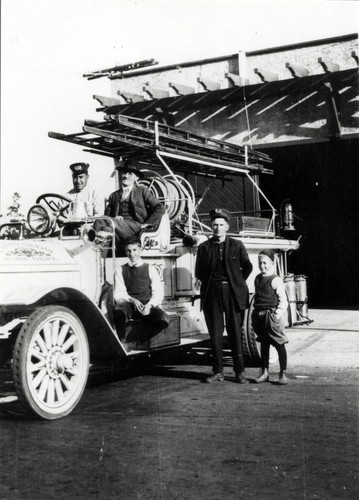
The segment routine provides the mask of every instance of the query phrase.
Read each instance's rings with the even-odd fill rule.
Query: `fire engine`
[[[197,246],[212,235],[207,213],[201,213],[201,204],[204,196],[214,196],[205,189],[199,196],[195,189],[196,179],[203,179],[217,191],[233,179],[241,179],[243,190],[238,193],[238,211],[232,213],[229,236],[242,239],[255,269],[247,281],[252,298],[254,290],[254,278],[258,272],[257,256],[261,249],[270,248],[275,251],[277,272],[286,282],[289,301],[286,322],[288,327],[307,320],[306,277],[290,275],[286,256],[299,247],[299,241],[280,236],[281,228],[291,229],[294,217],[289,204],[278,213],[261,189],[258,180],[261,175],[271,175],[271,159],[265,154],[240,146],[194,134],[153,121],[115,114],[103,122],[85,121],[82,133],[66,135],[49,131],[51,138],[76,144],[92,152],[113,157],[116,163],[134,157],[141,165],[145,177],[140,181],[160,199],[166,210],[158,227],[146,228],[141,234],[144,260],[159,273],[164,289],[163,307],[171,319],[167,329],[144,341],[142,334],[147,325],[139,321],[131,321],[126,332],[116,332],[113,321],[113,291],[115,268],[127,261],[117,246],[112,219],[108,217],[87,217],[80,205],[59,194],[47,193],[40,196],[29,210],[26,223],[7,224],[0,227],[0,344],[2,363],[10,364],[18,397],[33,415],[50,420],[64,417],[75,408],[84,392],[92,359],[111,359],[120,366],[139,355],[173,347],[188,347],[208,337],[195,286],[194,269]],[[247,360],[258,360],[260,355],[251,324],[253,297],[245,318],[242,335],[243,348]],[[96,230],[98,221],[105,221],[113,230],[104,237]],[[250,192],[251,210],[245,209],[243,197]]]

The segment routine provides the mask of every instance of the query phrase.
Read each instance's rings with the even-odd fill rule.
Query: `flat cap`
[[[79,175],[84,173],[87,174],[88,172],[89,164],[87,163],[82,162],[79,162],[71,164],[69,168],[71,169],[73,173]]]
[[[140,170],[141,166],[137,161],[132,159],[128,159],[124,164],[125,165],[119,166],[118,165],[117,170],[123,173],[126,172],[131,172],[136,174],[139,178],[143,178],[144,177],[144,173]]]
[[[260,251],[259,255],[264,255],[271,259],[270,260],[274,262],[275,258],[275,254],[273,250],[271,249],[262,249],[264,250]]]
[[[228,223],[231,217],[229,211],[223,208],[215,208],[217,209],[212,209],[209,214],[211,220],[218,218],[224,218]]]

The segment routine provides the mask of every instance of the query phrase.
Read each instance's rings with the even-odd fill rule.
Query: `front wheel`
[[[89,367],[89,349],[88,342],[84,327],[78,317],[70,310],[64,307],[51,305],[40,308],[31,314],[24,323],[19,333],[14,347],[13,364],[13,375],[16,391],[19,397],[31,411],[42,418],[50,420],[60,418],[68,414],[75,408],[81,397],[86,385]]]

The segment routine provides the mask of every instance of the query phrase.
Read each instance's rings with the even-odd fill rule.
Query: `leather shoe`
[[[224,381],[224,377],[223,373],[216,373],[211,376],[207,377],[205,382],[208,383],[218,382],[222,382]]]
[[[267,374],[262,374],[262,375],[255,379],[256,384],[257,383],[261,383],[266,382],[269,380],[269,375]]]
[[[241,374],[236,374],[235,378],[235,382],[240,384],[244,384],[248,383],[248,379],[243,375]]]
[[[278,384],[283,385],[287,385],[289,381],[285,374],[286,373],[281,373],[279,377]]]

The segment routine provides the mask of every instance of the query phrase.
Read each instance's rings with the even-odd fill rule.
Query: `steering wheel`
[[[37,198],[36,203],[29,210],[27,218],[28,224],[30,228],[35,234],[43,236],[50,236],[55,230],[57,224],[60,228],[66,221],[68,216],[65,213],[72,201],[70,197],[52,193],[45,193]]]
[[[38,205],[42,200],[45,204],[51,211],[56,218],[57,222],[60,226],[65,222],[66,222],[67,216],[65,213],[68,208],[70,204],[73,200],[66,196],[58,194],[52,193],[45,193],[38,197],[36,201]],[[68,202],[66,204],[60,203],[62,201]]]

